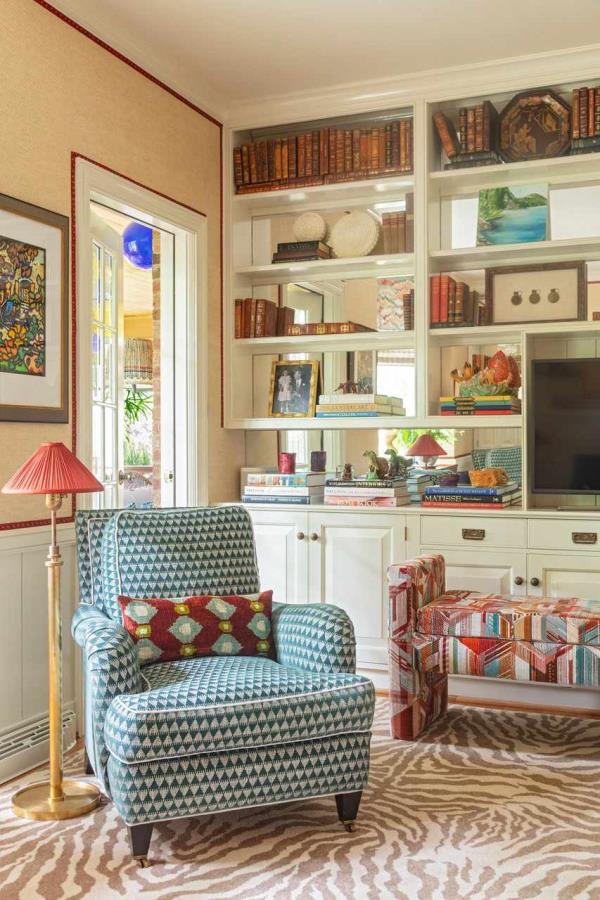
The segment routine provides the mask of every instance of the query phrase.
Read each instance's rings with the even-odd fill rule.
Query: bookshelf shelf
[[[260,418],[256,417],[233,419],[228,427],[249,430],[343,430],[364,429],[368,430],[379,429],[420,428],[468,429],[479,428],[522,428],[522,415],[501,416],[431,416],[422,417],[392,416],[340,418],[289,418],[279,419],[268,417]]]
[[[577,260],[592,260],[600,258],[600,237],[586,237],[583,238],[502,245],[496,245],[467,248],[436,250],[430,251],[430,259],[439,271],[462,271],[498,265],[525,265],[529,263],[538,263]]]
[[[429,174],[430,190],[444,196],[478,192],[480,188],[532,183],[541,181],[556,184],[590,180],[597,180],[600,176],[600,155],[596,153],[586,154],[487,166],[438,171],[434,171]]]
[[[575,321],[573,322],[535,323],[527,324],[503,324],[474,327],[429,328],[429,339],[433,342],[444,344],[471,344],[510,343],[521,340],[527,336],[546,336],[550,338],[565,335],[581,335],[583,330],[586,335],[592,337],[598,337],[600,323]]]
[[[318,260],[286,264],[282,263],[244,267],[236,269],[235,274],[238,279],[245,278],[252,285],[270,285],[319,279],[346,278],[388,277],[392,275],[403,275],[412,274],[414,270],[414,258],[412,254],[394,254],[365,257]]]
[[[359,181],[337,183],[317,186],[243,194],[233,194],[232,205],[237,211],[256,216],[327,208],[342,203],[363,204],[367,205],[388,200],[392,197],[410,192],[414,187],[414,178],[411,174],[376,178]]]
[[[414,347],[415,337],[414,331],[387,331],[385,332],[360,332],[351,334],[280,336],[235,340],[234,345],[235,350],[245,353],[267,353],[280,354],[306,352],[347,351],[366,349],[382,350],[387,349],[408,349]]]

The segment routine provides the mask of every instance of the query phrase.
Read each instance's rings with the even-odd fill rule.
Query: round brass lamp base
[[[46,783],[37,783],[24,788],[16,793],[12,799],[12,806],[14,814],[21,817],[36,820],[61,820],[73,818],[90,812],[100,804],[100,792],[96,786],[89,783],[66,779],[62,784],[64,796],[62,800],[50,800],[50,785]]]

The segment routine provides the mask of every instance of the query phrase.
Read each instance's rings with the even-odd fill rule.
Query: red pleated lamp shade
[[[446,452],[431,435],[427,434],[418,437],[411,447],[406,452],[406,456],[430,457],[447,455]]]
[[[94,476],[62,442],[49,442],[42,445],[17,471],[2,488],[2,493],[17,494],[67,494],[103,491],[103,486]]]

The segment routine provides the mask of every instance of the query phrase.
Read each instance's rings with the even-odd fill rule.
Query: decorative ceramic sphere
[[[148,269],[152,267],[152,229],[144,224],[137,222],[131,222],[125,229],[122,236],[123,246],[123,252],[125,256],[133,266],[143,269]]]
[[[292,227],[293,233],[297,241],[324,240],[327,230],[327,226],[325,221],[322,216],[315,212],[306,212],[299,216],[294,222]]]
[[[375,247],[379,238],[380,226],[373,216],[364,211],[351,211],[338,220],[331,230],[330,243],[337,257],[361,257],[369,255]]]

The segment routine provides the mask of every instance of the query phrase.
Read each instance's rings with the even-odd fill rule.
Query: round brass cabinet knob
[[[296,534],[297,540],[301,541],[305,539],[306,535],[302,532],[301,531]]]
[[[540,585],[540,579],[536,577],[532,577],[530,580],[531,587],[532,586],[536,587]]]
[[[524,583],[524,578],[520,576],[516,576],[514,580],[514,582],[515,584],[520,586],[521,585]]]
[[[317,541],[319,540],[319,536],[316,532],[312,532],[310,535],[310,540],[313,541]]]

